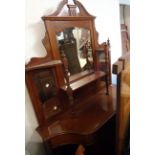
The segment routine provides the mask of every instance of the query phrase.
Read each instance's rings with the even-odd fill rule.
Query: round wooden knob
[[[48,83],[46,83],[45,86],[47,88],[51,85]]]
[[[54,105],[53,110],[57,110],[58,108],[59,107],[55,106]]]

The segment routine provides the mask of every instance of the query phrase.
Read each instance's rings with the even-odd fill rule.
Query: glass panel
[[[90,30],[89,29],[74,27],[70,28],[68,28],[56,34],[57,37],[60,54],[63,58],[64,55],[67,59],[68,61],[68,66],[70,75],[75,75],[73,74],[79,73],[86,70],[92,70],[93,63],[92,52],[92,46],[91,41]]]

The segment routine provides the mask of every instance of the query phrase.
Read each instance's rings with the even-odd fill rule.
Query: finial
[[[68,2],[67,6],[69,10],[67,11],[69,11],[69,15],[72,16],[76,16],[76,9],[75,0],[68,0]]]
[[[107,42],[107,44],[110,48],[110,41],[108,37]]]
[[[75,0],[68,0],[68,4],[70,5],[74,5],[75,4]]]

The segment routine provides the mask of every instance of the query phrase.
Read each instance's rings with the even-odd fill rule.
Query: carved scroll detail
[[[47,32],[46,31],[45,36],[42,40],[42,42],[47,52],[47,56],[50,56],[52,52],[51,51],[51,47],[49,39]]]
[[[48,17],[63,16],[90,16],[95,17],[93,16],[87,12],[87,11],[84,7],[79,1],[75,0],[73,0],[74,2],[74,4],[68,4],[68,0],[62,0],[60,4],[58,6],[55,12],[49,15]],[[65,7],[65,4],[68,8],[67,14],[66,15],[66,11],[64,11]],[[78,14],[77,12],[77,7],[79,10]],[[42,17],[44,20],[45,15],[44,17]]]

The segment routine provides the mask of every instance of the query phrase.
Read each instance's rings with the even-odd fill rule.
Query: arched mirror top
[[[86,17],[90,16],[94,18],[94,16],[93,16],[89,13],[87,11],[84,7],[79,1],[75,0],[62,0],[55,11],[51,14],[46,16],[43,16],[42,19],[49,19],[51,17],[68,17],[72,16],[83,17],[85,16]]]

